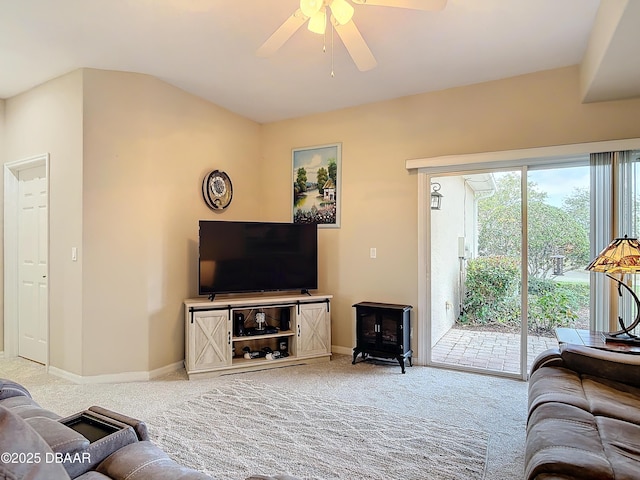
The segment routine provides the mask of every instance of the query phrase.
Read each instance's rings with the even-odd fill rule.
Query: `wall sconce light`
[[[430,195],[431,203],[431,210],[441,210],[441,202],[443,195],[439,193],[441,186],[438,182],[432,182],[431,185],[432,190]]]

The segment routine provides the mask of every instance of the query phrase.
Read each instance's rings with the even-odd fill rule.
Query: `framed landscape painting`
[[[341,143],[306,148],[292,149],[293,172],[292,217],[293,223],[314,223],[323,228],[340,228],[341,184]]]

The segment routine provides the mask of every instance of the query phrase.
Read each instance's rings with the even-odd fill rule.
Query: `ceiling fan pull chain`
[[[335,78],[334,69],[334,36],[335,38],[334,31],[334,26],[332,21],[331,23],[331,74],[331,78]]]
[[[323,33],[323,53],[326,53],[326,27]]]

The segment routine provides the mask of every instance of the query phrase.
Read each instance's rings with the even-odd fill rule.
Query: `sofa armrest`
[[[138,442],[137,435],[132,426],[94,412],[86,410],[60,420],[60,423],[70,429],[75,429],[89,440],[88,445],[73,456],[65,457],[63,464],[71,478],[75,478],[93,469],[106,458],[129,444]]]
[[[134,429],[139,440],[142,441],[150,440],[147,427],[144,422],[126,415],[115,412],[99,406],[91,406],[88,410],[130,426]]]
[[[185,466],[180,465],[169,457],[164,451],[149,441],[142,441],[125,446],[104,460],[97,468],[97,472],[115,480],[213,480],[210,476]]]
[[[595,348],[568,344],[563,344],[560,348],[560,353],[565,367],[575,371],[580,374],[585,374],[608,379],[637,387],[640,387],[640,355],[631,354],[608,351]]]
[[[45,417],[32,417],[25,420],[45,441],[50,447],[54,453],[71,454],[81,451],[87,448],[90,442],[82,435],[56,420]]]
[[[556,347],[547,350],[539,354],[532,365],[530,371],[530,375],[540,368],[547,366],[563,366],[563,361],[559,349]]]
[[[0,400],[16,396],[25,396],[31,398],[31,396],[27,389],[23,386],[17,383],[10,380],[4,379],[0,379]]]

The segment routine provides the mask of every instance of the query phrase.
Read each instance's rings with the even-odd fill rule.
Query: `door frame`
[[[45,170],[47,190],[47,278],[50,279],[49,272],[49,259],[50,255],[49,240],[50,210],[49,152],[20,160],[5,163],[4,168],[4,228],[3,233],[4,243],[4,357],[17,357],[19,352],[18,296],[19,287],[18,272],[18,219],[19,215],[18,200],[19,172],[30,168],[44,166]],[[50,343],[49,338],[49,316],[50,300],[49,296],[50,288],[47,288],[47,322],[46,329],[47,349],[45,365],[49,364]]]

